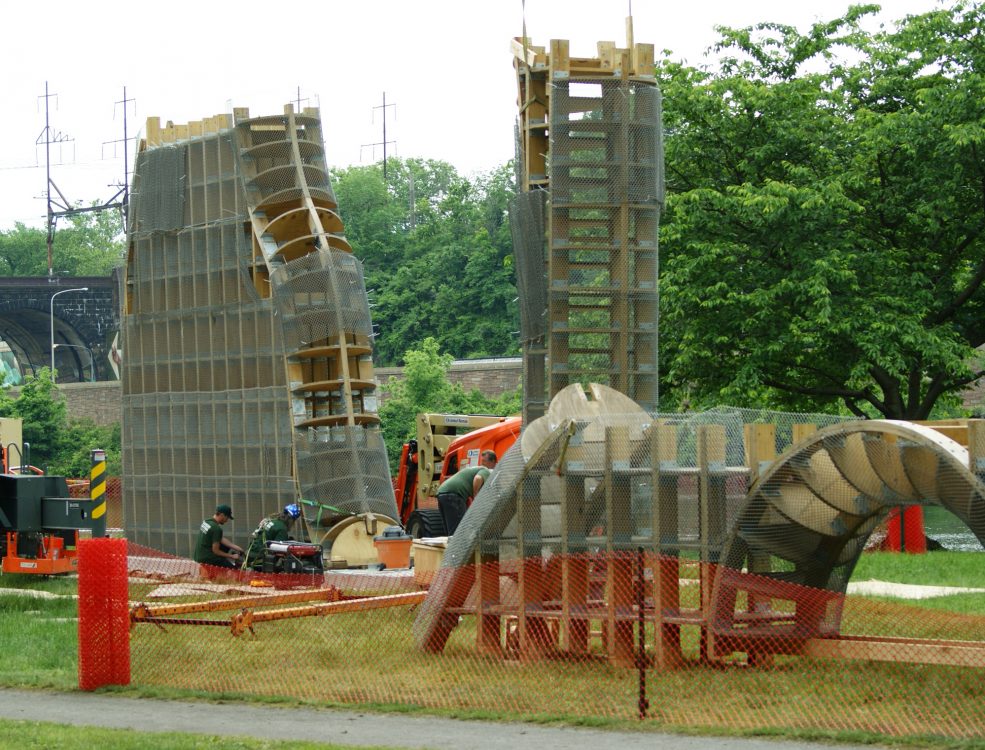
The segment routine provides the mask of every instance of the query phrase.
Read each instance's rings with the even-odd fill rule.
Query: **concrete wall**
[[[516,390],[519,386],[522,372],[522,359],[518,358],[495,358],[475,360],[460,360],[453,362],[448,372],[448,381],[461,385],[466,391],[477,390],[489,397],[496,397],[508,392]],[[381,368],[377,367],[375,372],[380,384],[385,386],[390,380],[402,378],[402,368],[397,367]],[[386,400],[387,394],[380,389],[379,394],[381,403]]]
[[[119,381],[103,381],[92,383],[67,383],[58,385],[58,390],[66,402],[68,417],[73,418],[89,418],[99,425],[108,425],[119,422],[121,418],[121,385]],[[7,394],[12,398],[19,396],[19,389],[11,388]]]
[[[494,359],[455,361],[449,370],[448,377],[451,382],[461,384],[467,391],[476,389],[488,396],[495,397],[516,389],[519,385],[522,368],[521,358]],[[66,402],[68,414],[72,418],[88,417],[98,424],[107,425],[121,421],[121,386],[118,380],[90,383],[71,383],[58,385],[58,389]],[[402,368],[377,368],[375,372],[382,385],[392,379],[402,377]],[[9,390],[9,395],[14,399],[18,394],[18,388]],[[379,392],[381,401],[386,399],[386,393]]]

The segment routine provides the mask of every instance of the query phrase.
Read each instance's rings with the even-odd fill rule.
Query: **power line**
[[[375,110],[382,109],[382,124],[383,138],[381,142],[366,144],[362,144],[361,148],[366,147],[374,147],[375,154],[375,146],[382,146],[383,150],[383,176],[385,185],[388,184],[387,177],[387,145],[391,144],[395,145],[396,141],[387,141],[386,118],[386,111],[388,107],[393,107],[395,113],[396,104],[392,103],[387,105],[385,92],[383,92],[382,104],[373,108],[375,121]]]

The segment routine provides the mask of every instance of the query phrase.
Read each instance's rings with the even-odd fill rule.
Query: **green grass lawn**
[[[257,624],[254,635],[232,636],[227,626],[136,626],[131,633],[132,686],[114,689],[131,695],[247,701],[422,712],[461,717],[552,722],[719,734],[748,734],[985,750],[985,718],[985,670],[934,665],[776,658],[771,666],[723,668],[694,661],[684,669],[646,674],[650,708],[646,722],[637,720],[638,672],[606,663],[598,637],[591,640],[595,656],[578,661],[560,658],[518,662],[476,653],[474,617],[463,617],[441,654],[422,653],[410,635],[416,613],[407,607],[324,617],[309,617]],[[6,646],[6,657],[0,665],[0,685],[74,689],[78,680],[74,580],[3,576],[0,588],[40,589],[62,596],[52,600],[0,593],[0,639]],[[904,637],[985,640],[985,593],[916,601],[849,596],[844,609],[843,632]],[[925,556],[867,552],[852,578],[950,586],[980,586],[985,554],[964,552],[936,552]],[[681,632],[686,652],[697,655],[699,630],[689,626]],[[230,611],[212,615],[228,623]]]
[[[357,746],[282,740],[268,740],[245,737],[220,737],[206,734],[158,733],[139,732],[127,730],[72,726],[54,723],[5,720],[0,719],[0,747],[13,748],[57,748],[61,750],[89,750],[102,747],[117,750],[254,750],[350,750]],[[358,746],[365,750],[374,750],[374,746]]]

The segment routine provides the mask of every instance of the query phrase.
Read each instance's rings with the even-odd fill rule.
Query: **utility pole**
[[[104,142],[103,146],[113,144],[122,143],[124,162],[123,180],[120,192],[115,194],[111,201],[123,194],[119,204],[107,204],[99,208],[107,208],[120,205],[124,226],[124,231],[127,231],[128,225],[129,193],[129,166],[128,159],[129,141],[135,139],[128,136],[128,104],[135,103],[135,99],[128,99],[125,85],[123,91],[123,99],[114,103],[114,110],[116,105],[122,105],[123,111],[123,139],[119,140]]]
[[[40,144],[43,140],[45,147],[46,177],[46,188],[45,192],[46,204],[46,217],[47,235],[46,239],[48,272],[49,281],[53,276],[53,251],[54,213],[52,208],[51,189],[58,190],[51,178],[51,167],[50,148],[52,143],[62,144],[73,141],[70,137],[61,133],[52,133],[50,127],[50,99],[55,95],[49,94],[48,83],[46,80],[44,97],[45,103],[45,126],[42,132],[36,140],[36,145]]]
[[[69,137],[57,132],[53,134],[50,128],[50,98],[55,95],[49,94],[47,81],[45,87],[45,128],[36,141],[37,145],[43,141],[45,145],[46,163],[47,238],[48,268],[49,281],[53,281],[53,242],[56,223],[59,217],[105,210],[111,208],[122,208],[124,212],[124,222],[126,222],[126,206],[128,199],[128,162],[125,156],[125,171],[123,185],[108,201],[102,204],[88,207],[75,207],[62,193],[51,177],[50,145],[54,143],[60,144],[71,141]],[[128,140],[126,118],[126,104],[128,100],[124,89],[124,151]],[[56,193],[60,202],[53,200],[52,191]]]
[[[386,111],[388,107],[393,107],[395,113],[395,103],[387,104],[385,91],[383,93],[382,104],[373,108],[374,112],[374,122],[375,120],[375,110],[382,109],[382,124],[383,138],[381,142],[366,144],[362,144],[363,147],[369,147],[382,146],[383,150],[383,173],[384,183],[388,185],[387,174],[387,144],[395,144],[395,141],[387,141],[386,116]]]

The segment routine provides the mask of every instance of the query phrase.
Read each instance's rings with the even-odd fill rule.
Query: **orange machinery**
[[[71,498],[65,477],[40,474],[40,470],[29,465],[29,449],[27,444],[11,442],[1,445],[2,474],[0,473],[0,554],[2,572],[53,575],[76,571],[78,538],[80,529],[91,529],[94,536],[104,536],[106,527],[105,500]]]
[[[401,523],[413,538],[445,536],[444,524],[437,507],[436,494],[441,482],[462,468],[478,465],[482,450],[493,450],[500,459],[519,437],[522,424],[521,417],[508,417],[422,413],[417,418],[417,436],[403,446],[395,488]]]

